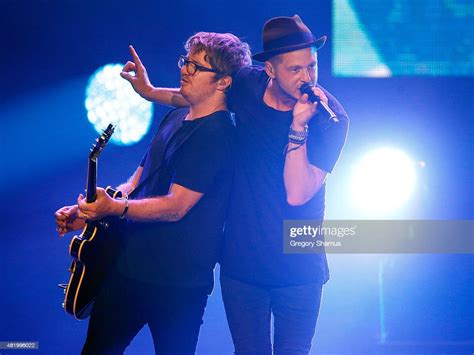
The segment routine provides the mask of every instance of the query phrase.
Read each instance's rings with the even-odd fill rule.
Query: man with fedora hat
[[[310,350],[321,300],[322,286],[329,278],[326,254],[284,254],[283,249],[283,221],[309,219],[322,221],[324,217],[326,177],[334,168],[346,139],[348,124],[347,114],[335,98],[317,83],[317,51],[325,44],[326,36],[316,38],[298,16],[290,17],[275,17],[266,22],[263,29],[263,51],[254,55],[253,60],[264,62],[264,66],[243,67],[233,78],[233,84],[228,96],[229,106],[236,114],[238,155],[221,259],[221,282],[222,294],[236,354],[271,354],[271,315],[274,320],[274,336],[273,353],[278,354],[307,354]],[[187,105],[186,101],[173,89],[155,88],[150,84],[144,66],[138,66],[132,84],[138,93],[149,100],[171,105]],[[312,99],[301,88],[308,85]],[[334,118],[328,118],[328,109]]]

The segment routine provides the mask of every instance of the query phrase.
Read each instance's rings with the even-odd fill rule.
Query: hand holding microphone
[[[339,122],[336,115],[335,114],[330,108],[328,104],[321,100],[320,97],[315,94],[312,89],[314,86],[309,83],[310,82],[305,82],[300,88],[300,92],[303,94],[307,94],[308,96],[308,100],[313,103],[314,102],[318,102],[318,105],[320,105],[322,109],[321,111],[325,112],[329,117],[329,119],[335,122]]]

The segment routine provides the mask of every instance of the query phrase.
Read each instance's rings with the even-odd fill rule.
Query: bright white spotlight
[[[367,154],[356,166],[354,170],[352,189],[354,201],[367,212],[377,215],[385,214],[402,206],[410,197],[414,189],[416,179],[415,164],[405,153],[397,149],[383,147]]]
[[[100,133],[106,128],[109,123],[113,123],[117,125],[111,141],[120,145],[131,145],[137,143],[148,131],[150,127],[153,114],[153,104],[142,98],[136,93],[128,82],[120,77],[120,73],[123,67],[123,64],[108,64],[98,69],[91,77],[86,90],[85,108],[86,106],[88,120],[92,123],[96,131]]]

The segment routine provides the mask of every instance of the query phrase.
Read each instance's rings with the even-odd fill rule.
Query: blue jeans
[[[320,306],[322,291],[322,284],[309,284],[296,286],[269,288],[249,284],[233,279],[221,274],[221,289],[227,318],[235,348],[235,355],[248,355],[252,354],[259,355],[272,354],[271,334],[270,329],[272,312],[274,320],[274,336],[273,355],[283,354],[287,355],[294,354],[308,354],[310,350]]]

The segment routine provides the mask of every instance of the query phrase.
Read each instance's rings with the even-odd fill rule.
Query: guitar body
[[[64,305],[65,311],[79,320],[87,318],[90,314],[94,299],[99,291],[100,287],[112,266],[119,251],[120,243],[117,233],[113,233],[108,221],[103,220],[98,222],[94,221],[88,222],[79,236],[75,236],[70,242],[69,252],[73,259],[70,270],[71,276],[66,291]]]

